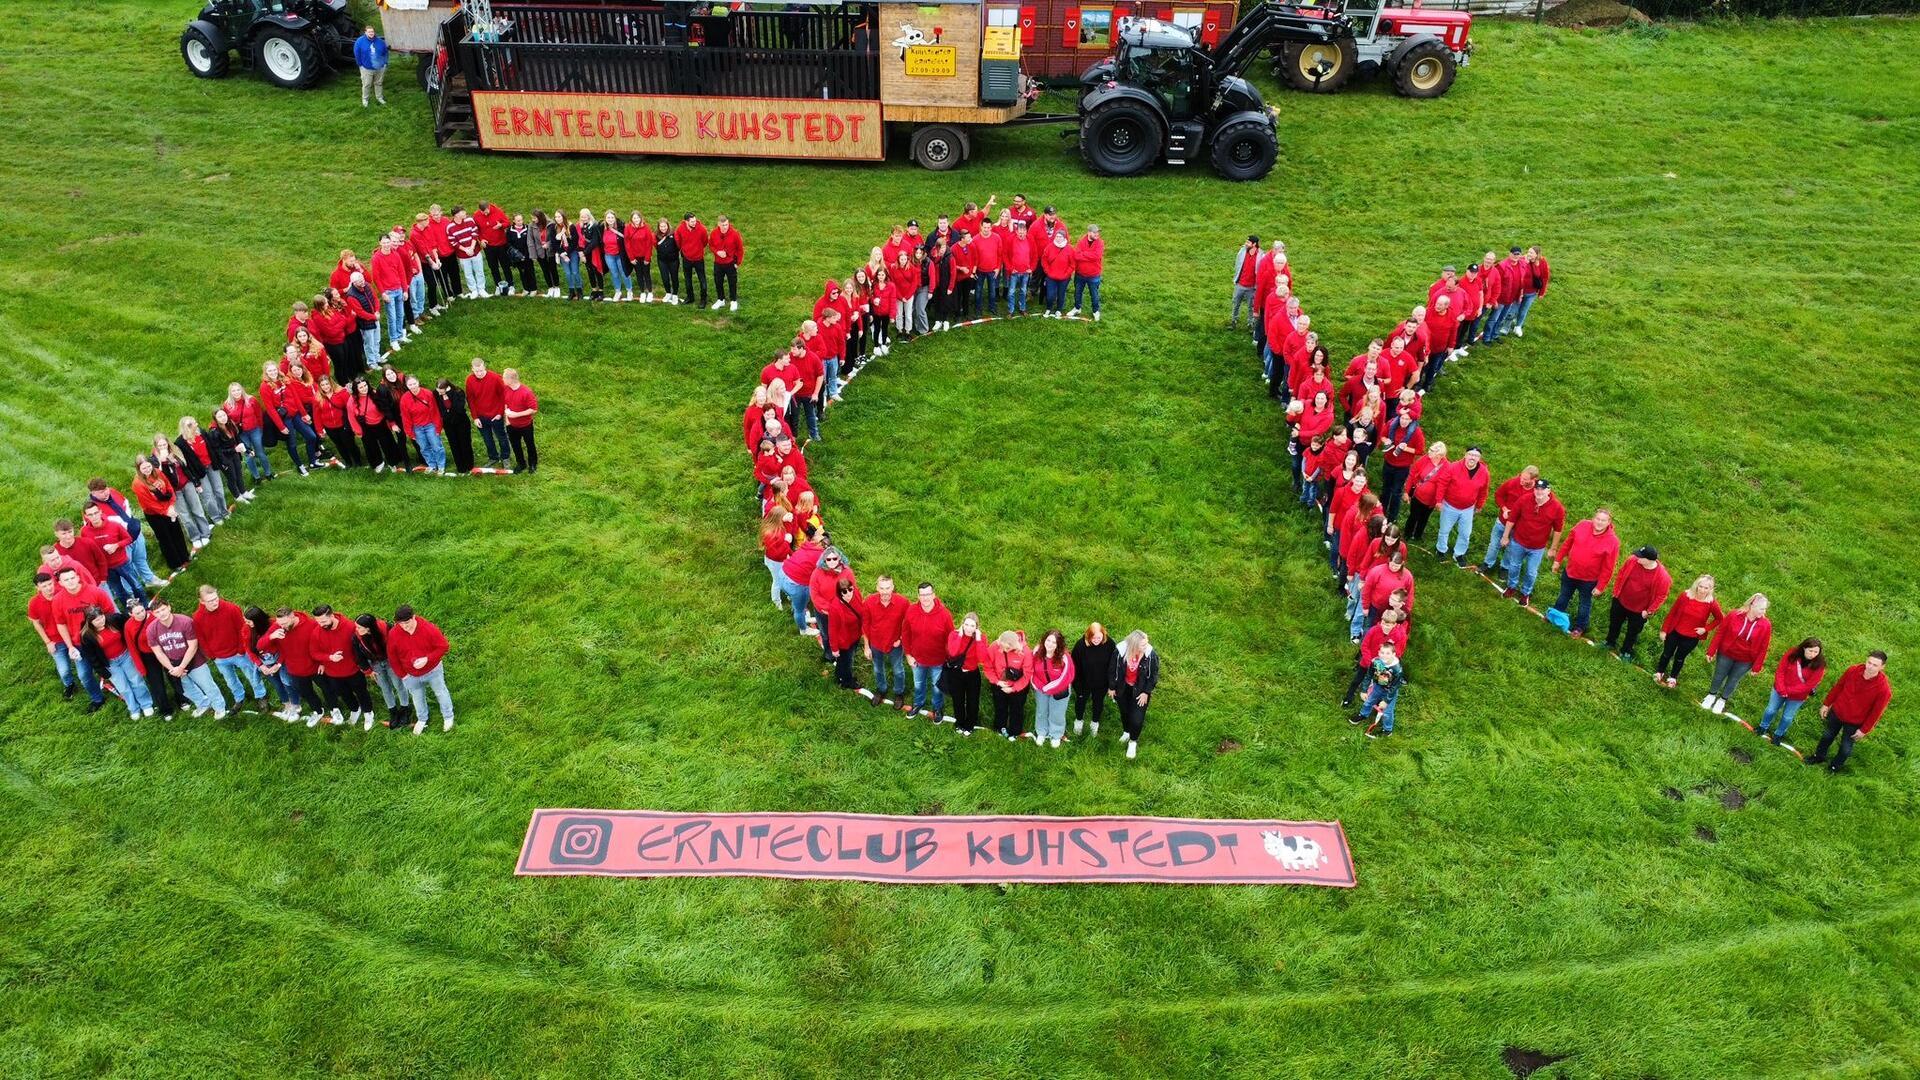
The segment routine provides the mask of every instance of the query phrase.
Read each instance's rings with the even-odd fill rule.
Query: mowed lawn
[[[20,608],[35,548],[96,472],[121,483],[138,444],[273,355],[288,301],[311,293],[336,254],[430,201],[731,213],[750,245],[741,313],[511,301],[464,306],[403,353],[408,370],[455,375],[473,354],[520,367],[543,398],[538,479],[434,481],[335,475],[272,484],[187,574],[245,602],[386,611],[410,601],[449,631],[461,727],[450,737],[296,729],[261,719],[134,724],[63,701],[17,612],[0,638],[0,1070],[7,1076],[1506,1076],[1508,1048],[1565,1057],[1542,1077],[1908,1076],[1920,1070],[1920,828],[1915,825],[1920,593],[1910,568],[1919,462],[1909,405],[1920,324],[1920,103],[1904,75],[1920,24],[1879,20],[1702,26],[1613,35],[1482,25],[1476,61],[1445,100],[1411,104],[1374,85],[1326,100],[1285,95],[1282,166],[1252,187],[1169,169],[1129,183],[1092,178],[1053,129],[986,133],[966,170],[485,157],[438,152],[404,61],[386,110],[361,111],[346,80],[306,94],[188,78],[174,48],[192,4],[14,2],[0,77],[0,535]],[[1350,656],[1311,527],[1289,508],[1281,432],[1240,335],[1223,330],[1231,252],[1248,231],[1287,238],[1310,313],[1344,358],[1413,304],[1440,265],[1507,242],[1543,244],[1557,273],[1524,341],[1476,352],[1432,398],[1435,434],[1484,446],[1499,478],[1538,462],[1577,512],[1608,502],[1631,543],[1657,542],[1679,579],[1716,572],[1724,599],[1767,590],[1783,643],[1817,632],[1841,664],[1884,646],[1900,695],[1846,777],[1829,777],[1698,711],[1703,665],[1672,695],[1597,651],[1567,644],[1466,576],[1421,563],[1421,604],[1396,738],[1366,744],[1335,707]],[[811,458],[831,523],[863,577],[927,578],[1000,628],[1149,628],[1168,668],[1137,762],[1108,741],[1042,752],[875,714],[836,694],[766,595],[737,433],[747,390],[828,276],[842,273],[897,220],[1020,190],[1109,238],[1105,322],[995,324],[898,350],[856,381]],[[1106,886],[904,887],[738,880],[515,880],[510,868],[535,806],[1340,818],[1353,842],[1358,889]],[[1767,680],[1752,679],[1735,710],[1756,713]]]

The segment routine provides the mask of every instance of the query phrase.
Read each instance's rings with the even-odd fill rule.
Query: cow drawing
[[[1315,869],[1328,861],[1317,842],[1307,837],[1294,835],[1283,835],[1277,832],[1262,830],[1261,834],[1266,852],[1275,859],[1287,870],[1302,870]]]
[[[892,42],[892,46],[900,51],[900,58],[904,60],[907,50],[915,46],[926,44],[928,40],[924,32],[910,24],[903,24],[900,28],[900,36]]]

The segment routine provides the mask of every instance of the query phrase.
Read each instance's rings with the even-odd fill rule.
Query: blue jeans
[[[824,361],[826,388],[826,397],[830,399],[839,396],[841,385],[839,376],[842,363],[841,359],[837,357],[827,357]]]
[[[631,281],[623,255],[615,253],[604,253],[603,257],[609,281],[609,289],[616,294],[630,287]]]
[[[1353,574],[1348,578],[1347,599],[1347,615],[1350,627],[1350,637],[1358,638],[1363,635],[1369,623],[1368,612],[1362,600],[1363,578],[1360,574]]]
[[[581,263],[582,257],[578,252],[562,254],[561,261],[565,276],[566,283],[569,290],[579,290],[584,288]]]
[[[1042,741],[1057,740],[1065,736],[1069,697],[1054,698],[1037,690],[1033,694],[1035,701],[1035,716],[1034,733],[1036,738]]]
[[[414,719],[419,722],[428,719],[429,710],[427,697],[430,689],[439,706],[444,721],[451,721],[454,716],[454,709],[445,679],[443,664],[436,664],[426,672],[401,676],[402,687],[414,711]]]
[[[54,662],[57,675],[63,687],[70,687],[75,685],[76,676],[73,659],[64,645],[56,643],[49,653]]]
[[[228,657],[214,658],[211,662],[224,680],[236,704],[250,697],[264,699],[267,692],[258,668],[250,658],[243,653]]]
[[[1027,294],[1031,276],[1030,272],[1009,273],[1007,291],[1007,309],[1009,313],[1017,312],[1023,315],[1027,310]]]
[[[1507,587],[1516,590],[1524,595],[1530,595],[1535,587],[1538,571],[1544,556],[1545,548],[1527,548],[1517,543],[1509,543],[1506,557]],[[1590,611],[1591,601],[1591,588],[1586,595],[1583,611]],[[1582,624],[1584,628],[1584,613]]]
[[[479,296],[487,295],[490,291],[487,285],[483,256],[476,254],[475,256],[458,258],[457,261],[465,288],[468,293]]]
[[[912,664],[914,683],[914,709],[919,710],[927,709],[931,698],[931,711],[936,715],[943,713],[945,701],[940,682],[943,669],[941,665],[924,665],[917,662]]]
[[[820,436],[819,424],[822,408],[822,404],[819,400],[809,397],[801,399],[804,417],[811,437],[817,440]]]
[[[1552,606],[1563,613],[1568,611],[1569,602],[1576,593],[1580,599],[1577,613],[1572,619],[1570,628],[1572,632],[1583,632],[1587,629],[1591,613],[1593,594],[1599,583],[1595,581],[1583,581],[1571,578],[1563,571],[1558,598]]]
[[[1486,551],[1482,564],[1485,569],[1490,570],[1505,562],[1501,550],[1507,539],[1508,526],[1497,517],[1492,526]]]
[[[798,631],[805,632],[807,625],[807,614],[811,606],[809,586],[793,582],[782,570],[780,577],[780,589],[791,610]]]
[[[241,436],[244,443],[253,452],[242,455],[252,480],[258,481],[264,477],[272,477],[274,474],[266,454],[264,438],[264,426],[249,430],[243,430]]]
[[[1046,311],[1053,313],[1063,312],[1068,279],[1054,279],[1048,276],[1044,281],[1043,291]]]
[[[379,324],[377,319],[374,327],[360,331],[364,360],[368,369],[374,369],[379,367],[381,362],[381,356]]]
[[[479,418],[479,424],[489,460],[506,461],[511,455],[504,416],[489,418]]]
[[[1760,720],[1759,729],[1763,734],[1770,732],[1778,739],[1784,739],[1798,711],[1805,704],[1805,700],[1790,700],[1783,697],[1778,690],[1770,691],[1770,697]],[[1778,716],[1777,728],[1774,722]]]
[[[387,339],[390,345],[399,343],[404,339],[406,331],[406,290],[390,290],[382,293],[382,307],[383,317],[387,325]]]
[[[124,652],[119,656],[109,661],[109,669],[114,686],[128,709],[130,717],[137,717],[142,710],[153,707],[154,703],[147,684],[135,666],[131,652]]]
[[[1451,554],[1456,558],[1464,557],[1469,547],[1475,512],[1474,508],[1456,509],[1443,501],[1440,505],[1440,520],[1436,550],[1442,556],[1448,555],[1449,536],[1457,529]]]
[[[283,666],[269,675],[262,670],[262,677],[272,688],[282,706],[300,706],[301,700],[298,684]],[[262,653],[262,662],[269,666],[279,664],[278,653]]]
[[[873,691],[876,695],[905,697],[908,687],[905,666],[903,645],[897,645],[889,651],[874,650],[872,659]],[[890,664],[892,674],[891,681],[886,677],[886,668]]]
[[[373,681],[380,690],[383,703],[391,712],[393,708],[406,702],[405,692],[399,677],[395,675],[389,664],[384,661],[376,661],[373,666]]]
[[[1381,724],[1383,731],[1390,734],[1393,730],[1399,687],[1395,687],[1390,690],[1371,680],[1362,709],[1363,714],[1372,713],[1374,709],[1384,706],[1380,714]]]
[[[206,663],[188,670],[180,680],[183,693],[194,706],[220,712],[226,711],[226,701],[212,674],[212,667]]]
[[[447,464],[445,451],[437,427],[430,425],[421,425],[413,430],[412,435],[421,452],[422,459],[429,468],[437,470],[444,470]]]
[[[1523,330],[1528,315],[1539,294],[1531,293],[1524,295],[1517,303],[1513,319],[1513,328],[1517,330]]]
[[[1508,329],[1507,323],[1517,306],[1516,304],[1502,304],[1495,307],[1483,332],[1483,341],[1492,342]]]
[[[304,417],[297,415],[284,415],[287,428],[284,439],[289,457],[296,468],[312,465],[316,459],[319,445],[317,435]],[[305,451],[304,461],[297,450],[303,446]]]
[[[414,275],[409,283],[408,292],[409,307],[415,321],[427,310],[427,292],[425,275],[423,267],[423,272]]]
[[[144,603],[147,598],[140,575],[130,554],[129,559],[116,567],[111,567],[105,584],[117,604],[124,610],[129,600],[137,598]]]
[[[1100,287],[1102,279],[1100,275],[1087,276],[1076,274],[1074,280],[1074,299],[1073,308],[1077,310],[1081,308],[1084,291],[1091,291],[1091,313],[1098,314],[1101,308]]]
[[[129,565],[136,576],[144,576],[143,584],[147,582],[157,583],[160,579],[153,571],[147,557],[145,532],[143,531],[134,537],[127,549],[129,556]]]

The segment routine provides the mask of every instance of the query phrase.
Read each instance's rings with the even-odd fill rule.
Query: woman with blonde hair
[[[1135,758],[1151,697],[1157,689],[1160,667],[1159,659],[1145,631],[1135,630],[1126,637],[1116,652],[1109,682],[1109,697],[1115,699],[1119,707],[1123,728],[1123,738],[1127,741],[1126,758]]]
[[[1754,672],[1764,672],[1770,647],[1772,626],[1767,614],[1769,600],[1764,594],[1755,593],[1743,604],[1723,617],[1707,648],[1707,655],[1715,660],[1708,694],[1700,706],[1717,714],[1724,714],[1730,697],[1747,674]]]
[[[955,720],[957,734],[970,737],[979,721],[982,672],[990,663],[989,646],[985,643],[977,612],[966,612],[957,628],[947,634],[947,658],[941,673],[942,685]]]
[[[182,416],[177,424],[178,436],[174,442],[175,452],[187,469],[203,513],[211,525],[220,523],[228,516],[230,509],[221,463],[215,455],[214,448],[206,440],[197,419],[191,416]]]
[[[791,512],[783,506],[776,503],[765,512],[760,532],[760,539],[763,550],[763,561],[769,571],[772,581],[770,593],[772,602],[776,609],[783,609],[782,595],[780,585],[782,574],[781,565],[792,552],[794,540],[790,523],[793,519]]]
[[[1671,688],[1677,686],[1677,679],[1686,659],[1723,617],[1722,608],[1715,598],[1715,579],[1710,575],[1701,575],[1674,602],[1661,627],[1663,646],[1653,677],[1656,684]]]
[[[156,433],[152,440],[148,460],[164,477],[175,493],[174,505],[178,512],[177,518],[190,541],[191,550],[196,552],[210,540],[212,522],[201,502],[199,489],[189,469],[177,450],[164,434]]]
[[[1032,656],[1023,630],[1007,630],[987,648],[986,678],[992,688],[994,730],[1012,741],[1023,735],[1025,701],[1031,681]]]

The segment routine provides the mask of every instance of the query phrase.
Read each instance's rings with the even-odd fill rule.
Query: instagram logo
[[[584,866],[598,865],[606,859],[614,825],[608,818],[594,817],[570,817],[559,822],[555,831],[549,859],[553,865]]]

